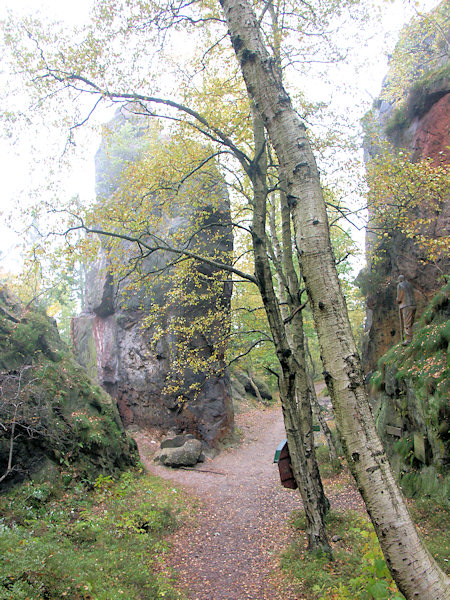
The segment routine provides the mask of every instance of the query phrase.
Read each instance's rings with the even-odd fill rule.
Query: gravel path
[[[180,586],[191,600],[301,600],[279,575],[278,563],[280,554],[289,542],[292,533],[286,524],[291,511],[302,507],[299,492],[283,488],[280,484],[277,466],[272,462],[276,447],[285,436],[283,420],[280,407],[248,411],[236,416],[236,423],[245,436],[241,446],[223,452],[213,460],[200,465],[199,469],[214,471],[222,474],[169,469],[154,464],[151,459],[155,446],[142,434],[136,436],[143,463],[151,472],[171,481],[200,500],[200,507],[195,526],[184,527],[175,534],[168,564],[176,573]],[[361,503],[356,493],[345,481],[326,490],[332,506],[361,507]]]

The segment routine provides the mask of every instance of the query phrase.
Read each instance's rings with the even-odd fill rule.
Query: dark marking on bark
[[[325,370],[323,372],[324,380],[326,384],[329,391],[330,391],[330,386],[332,383],[332,378],[330,373]]]
[[[351,456],[353,461],[354,463],[355,461],[355,463],[359,461],[360,457],[359,453],[355,452],[354,453],[353,452]]]
[[[231,36],[231,42],[236,53],[237,54],[244,44],[240,36]]]
[[[254,244],[259,246],[263,244],[263,241],[259,235],[258,235],[253,231],[251,232],[253,241]],[[261,259],[259,259],[260,264],[261,263]],[[257,259],[256,259],[257,261],[259,260]]]
[[[242,67],[247,63],[249,62],[251,63],[255,61],[257,55],[246,48],[242,53],[240,59],[240,63]]]
[[[308,163],[309,162],[303,161],[296,165],[293,171],[293,172],[296,176],[301,170],[304,170],[309,176],[310,171]]]
[[[314,219],[312,223],[314,226],[319,224],[320,222],[319,220],[315,219]]]
[[[318,306],[320,310],[324,310],[325,308],[325,304],[321,301],[319,301]]]
[[[297,206],[298,200],[295,196],[291,195],[287,195],[287,200],[288,206],[293,207]]]
[[[377,466],[370,467],[366,469],[366,472],[370,474],[380,469],[380,467],[379,465],[375,465]]]

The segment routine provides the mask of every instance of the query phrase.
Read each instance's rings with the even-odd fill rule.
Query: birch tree
[[[362,371],[351,330],[344,298],[341,292],[330,241],[328,223],[319,175],[304,124],[299,118],[283,85],[280,71],[264,45],[258,21],[247,0],[221,0],[231,39],[248,91],[262,118],[278,157],[281,170],[286,179],[288,200],[292,210],[297,245],[299,249],[303,276],[313,312],[320,345],[326,383],[330,392],[348,463],[362,495],[373,523],[389,568],[400,590],[407,599],[446,599],[450,597],[448,581],[420,540],[377,434],[364,386]]]
[[[204,28],[205,51],[220,48],[220,61],[228,64],[229,54],[224,41],[224,17],[247,91],[274,149],[288,207],[292,216],[301,270],[317,329],[327,386],[330,391],[347,458],[376,529],[388,565],[400,589],[408,599],[417,598],[428,600],[448,598],[447,580],[420,541],[377,436],[365,393],[359,359],[351,332],[345,301],[341,292],[330,241],[329,228],[318,171],[304,124],[295,110],[283,84],[277,44],[284,41],[286,62],[295,62],[288,28],[264,30],[266,15],[278,10],[289,20],[289,14],[308,24],[321,22],[320,2],[315,9],[306,3],[299,7],[280,7],[269,2],[261,5],[258,19],[247,0],[221,0],[222,14],[217,4],[190,3],[171,6],[143,7],[149,11],[147,20],[141,23],[140,31],[156,29],[163,39],[174,28],[186,24],[193,29]],[[57,51],[52,54],[52,61],[48,62],[40,46],[33,82],[39,89],[42,97],[50,98],[61,91],[70,92],[74,98],[82,92],[94,98],[94,104],[86,119],[101,101],[132,102],[141,106],[152,117],[159,116],[156,106],[182,112],[188,124],[215,143],[222,144],[230,151],[255,185],[252,234],[255,253],[255,273],[269,318],[278,336],[276,345],[287,393],[297,402],[301,368],[284,329],[278,330],[277,322],[284,322],[273,291],[273,282],[268,271],[266,248],[266,183],[261,175],[263,154],[248,144],[248,135],[240,124],[222,128],[221,110],[216,107],[210,123],[199,111],[176,100],[160,98],[151,93],[128,92],[119,68],[108,82],[109,62],[103,63],[106,45],[98,48],[88,36],[85,46],[84,63],[79,54],[73,70],[70,63],[71,56],[61,58]],[[225,114],[233,109],[233,101],[223,92],[218,97]],[[115,20],[107,10],[103,14],[102,39],[107,39],[106,26]],[[292,419],[299,430],[298,416],[294,411]],[[308,55],[309,48],[306,44],[301,51]],[[254,137],[261,139],[260,126]],[[121,6],[121,2],[108,2],[112,6]],[[71,130],[85,122],[81,118]],[[301,337],[297,346],[301,355]],[[136,14],[132,13],[130,19],[135,22]],[[91,72],[85,65],[91,62]],[[164,116],[175,120],[180,117]],[[238,100],[244,102],[240,92]]]

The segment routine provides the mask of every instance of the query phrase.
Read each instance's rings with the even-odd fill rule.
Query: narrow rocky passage
[[[286,489],[280,485],[277,466],[272,463],[276,446],[286,436],[280,407],[254,410],[238,415],[236,421],[244,436],[242,445],[223,452],[213,460],[199,465],[199,469],[217,472],[172,470],[154,464],[151,459],[152,447],[143,435],[137,438],[143,462],[151,472],[172,481],[200,500],[200,507],[195,526],[183,528],[175,534],[168,566],[176,572],[181,589],[193,600],[300,600],[277,575],[279,556],[292,534],[286,524],[291,511],[302,506],[299,492]],[[360,501],[353,490],[345,490],[345,503],[360,507]],[[341,493],[338,504],[342,502]]]

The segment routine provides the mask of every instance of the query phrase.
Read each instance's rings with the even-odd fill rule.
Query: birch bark
[[[292,107],[290,99],[282,84],[281,73],[267,52],[255,14],[247,0],[220,0],[228,26],[231,39],[248,91],[262,117],[287,182],[288,201],[293,212],[296,240],[301,256],[301,266],[317,329],[326,382],[330,392],[347,459],[377,533],[388,566],[400,590],[408,600],[448,600],[450,596],[448,581],[420,540],[401,493],[396,483],[377,433],[366,395],[357,351],[351,332],[345,301],[341,292],[330,241],[327,217],[317,168],[306,133],[305,127]]]
[[[325,496],[315,455],[311,408],[307,391],[308,383],[306,369],[291,350],[287,337],[279,304],[274,288],[268,254],[266,228],[267,200],[268,193],[267,182],[264,126],[259,116],[255,115],[253,121],[256,160],[249,174],[252,181],[253,195],[252,239],[255,262],[255,276],[267,316],[281,370],[279,381],[280,396],[293,471],[302,498],[307,521],[308,549],[313,551],[319,549],[331,555],[331,551],[326,534],[324,520],[329,504]]]

